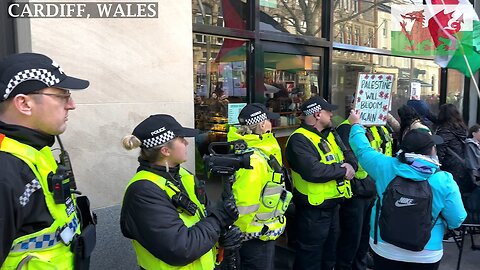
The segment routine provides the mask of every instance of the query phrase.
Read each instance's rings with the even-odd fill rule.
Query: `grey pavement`
[[[120,209],[119,205],[95,210],[98,216],[97,237],[97,245],[92,256],[91,267],[92,270],[111,269],[120,270],[139,269],[136,265],[136,259],[130,241],[122,236],[119,225]],[[461,268],[463,270],[475,270],[480,269],[480,251],[474,251],[470,249],[470,236],[467,234]],[[455,270],[458,256],[458,249],[454,243],[444,243],[444,255],[439,270]],[[293,251],[282,248],[277,246],[276,269],[291,269],[293,258]],[[476,235],[475,242],[480,244],[480,236]]]

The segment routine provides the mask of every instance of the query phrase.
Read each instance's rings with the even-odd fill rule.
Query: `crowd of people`
[[[218,203],[210,201],[202,182],[181,165],[187,161],[187,138],[196,136],[198,131],[181,125],[173,116],[164,114],[151,115],[137,125],[121,142],[126,150],[139,148],[138,167],[126,188],[122,205],[120,223],[123,235],[131,239],[140,269],[275,269],[275,240],[286,232],[286,210],[294,204],[293,231],[286,234],[295,236],[296,250],[293,269],[367,269],[368,254],[372,253],[375,269],[438,269],[443,253],[442,240],[447,230],[459,227],[467,216],[463,201],[478,190],[480,162],[480,125],[474,125],[468,131],[457,108],[451,104],[442,105],[437,117],[421,101],[413,100],[398,109],[400,123],[390,115],[386,126],[361,126],[359,115],[353,111],[337,128],[332,126],[333,112],[338,108],[317,95],[301,104],[302,123],[289,137],[285,147],[285,159],[289,164],[283,164],[282,151],[273,133],[271,120],[280,118],[262,104],[254,103],[246,105],[238,114],[239,127],[229,127],[228,144],[235,146],[235,154],[248,157],[249,163],[235,169],[235,181],[227,184]],[[76,195],[71,167],[63,151],[58,163],[50,149],[58,135],[66,130],[66,115],[76,107],[69,90],[86,89],[89,81],[67,76],[53,60],[41,54],[24,53],[12,55],[0,62],[0,148],[0,158],[3,164],[0,175],[0,269],[88,269],[90,256],[95,244],[95,217],[91,215],[87,197]]]

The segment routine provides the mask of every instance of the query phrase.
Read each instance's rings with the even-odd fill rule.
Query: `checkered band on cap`
[[[262,122],[268,119],[266,113],[262,113],[252,118],[246,119],[245,120],[245,124],[248,125],[248,126],[257,124]]]
[[[142,146],[147,149],[150,148],[163,144],[175,138],[175,133],[169,130],[162,133],[155,137],[147,139],[142,141]]]
[[[45,69],[28,69],[19,72],[10,80],[5,91],[3,98],[7,99],[14,88],[23,82],[30,80],[35,80],[40,81],[50,87],[60,82],[60,79],[53,74],[49,71]]]
[[[316,105],[311,108],[309,108],[303,111],[303,112],[306,116],[311,115],[322,110],[322,109],[321,105],[317,104],[319,105]]]

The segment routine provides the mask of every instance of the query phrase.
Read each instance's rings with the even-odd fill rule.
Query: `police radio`
[[[56,137],[60,147],[60,152],[61,150],[59,157],[60,161],[60,165],[63,165],[64,168],[66,173],[67,174],[70,181],[70,188],[74,190],[77,190],[77,188],[73,171],[72,165],[69,156],[68,152],[65,149],[61,140],[59,136],[57,135]]]

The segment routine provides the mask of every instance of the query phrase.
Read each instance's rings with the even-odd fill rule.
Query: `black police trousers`
[[[293,268],[296,270],[332,270],[335,264],[336,242],[338,237],[339,227],[339,206],[337,205],[331,208],[323,208],[311,206],[296,206],[296,226],[297,246],[295,259]]]
[[[254,239],[243,242],[240,251],[240,260],[241,270],[274,270],[275,241],[264,241],[257,239]]]
[[[369,247],[370,217],[375,197],[357,197],[355,196],[345,200],[341,203],[339,212],[340,224],[340,235],[337,244],[337,260],[335,270],[367,270],[367,257],[366,257]]]

